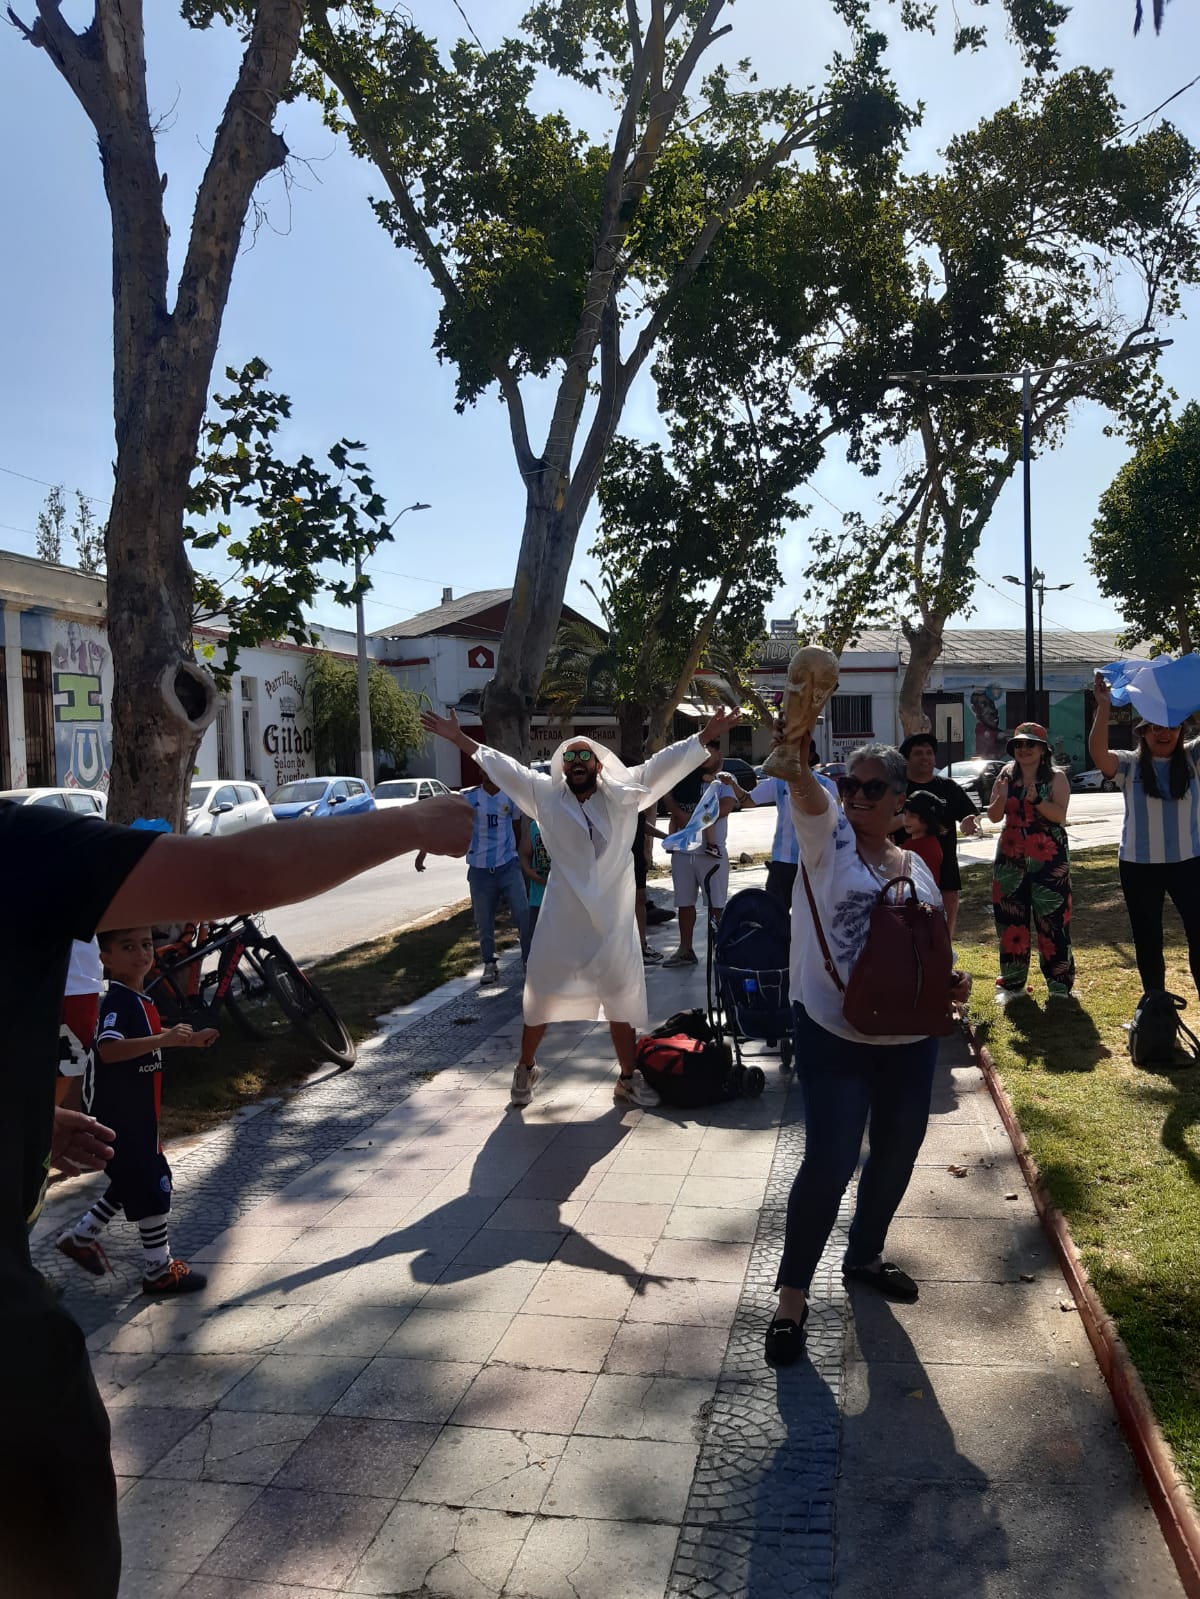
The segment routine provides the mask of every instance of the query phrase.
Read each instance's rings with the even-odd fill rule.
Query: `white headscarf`
[[[601,764],[598,780],[606,792],[623,804],[634,804],[640,809],[649,796],[649,790],[634,780],[628,768],[615,753],[586,737],[572,737],[554,750],[550,764],[552,778],[566,786],[566,776],[563,758],[564,748],[584,746],[590,748]]]

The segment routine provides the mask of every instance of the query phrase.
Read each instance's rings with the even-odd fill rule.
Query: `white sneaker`
[[[514,1106],[523,1107],[531,1102],[533,1095],[533,1089],[541,1074],[536,1064],[528,1066],[518,1064],[514,1072],[509,1102]]]
[[[661,1096],[646,1083],[641,1072],[636,1070],[629,1076],[619,1076],[614,1087],[614,1099],[643,1108],[654,1108],[661,1104]]]
[[[486,986],[495,984],[499,982],[498,965],[497,961],[485,962],[479,986]]]

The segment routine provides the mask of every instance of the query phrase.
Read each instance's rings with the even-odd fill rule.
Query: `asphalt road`
[[[363,875],[315,899],[271,913],[267,923],[297,959],[306,963],[322,959],[350,946],[384,936],[468,900],[465,862],[430,857],[424,873],[414,871],[412,854]],[[1118,840],[1123,806],[1120,795],[1073,794],[1067,828],[1073,848],[1087,848]],[[729,845],[733,858],[743,852],[755,855],[769,854],[774,830],[774,807],[739,812],[730,818]],[[990,860],[994,854],[996,828],[985,822],[985,836],[978,840],[960,842],[960,860]],[[669,901],[669,881],[650,882]],[[668,859],[656,842],[654,858],[665,865]]]

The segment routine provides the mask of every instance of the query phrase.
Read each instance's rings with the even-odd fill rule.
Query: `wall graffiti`
[[[112,693],[112,665],[105,632],[85,623],[55,619],[53,626],[53,690],[52,697],[57,778],[59,785],[108,791],[112,753],[111,703]]]

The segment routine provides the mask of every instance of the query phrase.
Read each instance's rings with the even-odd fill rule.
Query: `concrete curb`
[[[1170,1447],[1161,1431],[1146,1390],[1126,1348],[1087,1275],[1065,1219],[1048,1198],[1011,1101],[1003,1087],[988,1049],[978,1041],[974,1028],[966,1028],[969,1045],[1010,1138],[1043,1227],[1055,1253],[1112,1396],[1114,1405],[1188,1599],[1200,1599],[1200,1515],[1177,1469]]]

